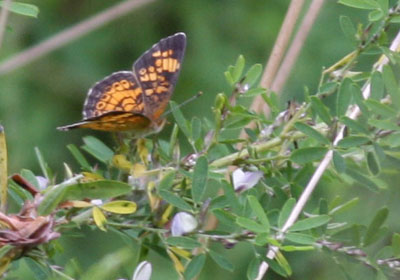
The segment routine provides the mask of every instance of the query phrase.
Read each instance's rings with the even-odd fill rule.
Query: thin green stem
[[[107,225],[123,229],[139,229],[150,232],[163,233],[167,232],[169,230],[164,229],[147,227],[142,225],[127,224],[123,223],[119,223],[107,221]]]

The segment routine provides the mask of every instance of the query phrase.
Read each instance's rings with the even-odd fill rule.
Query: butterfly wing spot
[[[145,94],[146,96],[150,96],[154,94],[154,90],[151,88],[145,90]]]

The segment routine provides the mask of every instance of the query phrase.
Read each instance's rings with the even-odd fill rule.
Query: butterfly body
[[[133,71],[121,71],[113,73],[95,84],[89,91],[83,109],[83,120],[77,123],[57,128],[64,131],[76,128],[87,128],[105,131],[132,131],[137,135],[144,135],[161,130],[166,121],[162,116],[167,106],[172,94],[180,72],[181,65],[184,55],[186,44],[186,37],[184,33],[178,33],[161,40],[150,49],[137,59],[133,65]]]

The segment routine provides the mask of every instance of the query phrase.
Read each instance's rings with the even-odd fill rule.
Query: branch
[[[154,0],[129,0],[116,4],[116,5],[85,20],[63,31],[36,45],[4,61],[0,65],[0,75],[3,75],[15,69],[23,66],[43,56],[56,49],[61,47],[106,24],[144,5],[156,1]]]
[[[277,237],[278,240],[283,240],[287,231],[295,222],[302,211],[306,203],[313,192],[317,184],[325,171],[331,160],[333,155],[333,150],[329,150],[321,162],[305,188],[299,199]],[[356,119],[360,114],[360,110],[358,106],[352,106],[346,115],[352,119]],[[396,36],[391,45],[389,50],[396,51],[400,51],[400,31]],[[256,279],[261,280],[264,275],[267,271],[269,267],[268,263],[262,262],[260,266],[258,275]],[[382,56],[374,66],[377,71],[381,71],[384,65],[389,61],[386,57]],[[344,138],[344,132],[346,127],[342,125],[339,130],[339,132],[333,142],[333,146],[336,146],[339,141]],[[268,259],[274,259],[279,249],[279,248],[275,246],[271,246],[267,254]],[[370,95],[370,80],[363,87],[363,96],[366,100]]]
[[[1,48],[6,28],[7,21],[9,10],[9,6],[10,8],[12,0],[6,0],[3,2],[3,6],[0,15],[0,48]]]
[[[291,72],[292,68],[295,63],[307,37],[315,21],[324,2],[324,0],[313,0],[313,2],[311,3],[307,12],[304,16],[301,24],[298,31],[295,36],[283,61],[275,78],[272,83],[271,90],[279,93],[282,89]]]
[[[296,23],[305,0],[292,0],[287,12],[285,18],[274,46],[268,61],[261,80],[260,85],[265,88],[269,89],[274,79],[279,66],[293,32]],[[264,103],[261,96],[257,96],[252,103],[251,108],[256,112],[260,112],[265,110]]]

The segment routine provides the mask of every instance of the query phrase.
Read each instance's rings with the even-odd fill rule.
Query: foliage
[[[217,93],[212,111],[213,120],[197,116],[188,121],[175,102],[170,102],[175,123],[168,142],[156,137],[145,139],[132,139],[126,134],[117,135],[124,140],[114,148],[93,136],[84,137],[82,146],[68,145],[68,149],[80,167],[78,171],[65,164],[65,179],[60,182],[40,151],[35,151],[44,177],[37,176],[29,170],[23,170],[9,180],[8,190],[12,201],[21,207],[19,214],[0,217],[5,229],[0,235],[1,272],[5,273],[11,266],[24,260],[30,268],[43,278],[52,277],[95,279],[109,279],[113,277],[127,277],[126,273],[117,273],[118,269],[134,258],[137,266],[133,279],[146,279],[156,267],[151,268],[149,257],[154,252],[171,262],[179,276],[186,279],[193,279],[204,270],[207,258],[224,270],[235,271],[235,267],[227,255],[215,249],[215,244],[222,244],[227,250],[244,243],[252,247],[252,255],[247,267],[247,279],[256,279],[262,261],[268,263],[270,269],[282,277],[290,277],[294,272],[288,254],[298,252],[298,257],[309,251],[330,256],[350,279],[354,279],[345,268],[349,258],[353,263],[364,265],[380,279],[398,276],[400,247],[400,234],[389,231],[385,224],[391,210],[385,207],[375,210],[367,224],[339,218],[342,213],[350,213],[362,200],[356,196],[347,201],[339,197],[318,197],[320,203],[308,206],[288,229],[284,228],[318,163],[328,152],[333,151],[332,165],[323,173],[320,187],[330,187],[341,184],[365,186],[365,192],[378,193],[386,190],[385,175],[393,171],[388,161],[398,161],[400,92],[397,80],[399,54],[388,48],[387,29],[398,22],[400,11],[398,4],[389,9],[387,1],[361,0],[340,0],[343,5],[368,10],[369,24],[355,28],[350,18],[342,16],[340,22],[344,34],[354,45],[354,51],[322,73],[317,91],[300,104],[292,102],[281,112],[276,94],[257,86],[263,68],[258,64],[246,68],[245,58],[241,56],[223,73],[231,92]],[[115,233],[126,242],[138,244],[137,257],[127,248],[116,250],[83,273],[72,260],[64,270],[54,264],[62,249],[54,239],[80,229],[84,225],[103,231]],[[359,63],[367,54],[382,55],[391,62],[380,68],[371,64],[368,71],[356,72]],[[257,114],[242,104],[245,100],[260,95],[269,106],[271,115]],[[32,220],[24,221],[35,237],[26,236],[19,223],[27,212],[28,208]],[[334,140],[345,126],[345,137],[335,144]],[[266,258],[270,247],[277,248],[274,258]],[[372,91],[369,98],[365,94],[365,85],[370,83]],[[357,119],[348,114],[359,108],[361,114]],[[36,224],[46,225],[46,231],[38,232]],[[246,139],[237,136],[245,126]],[[334,107],[327,103],[327,99],[334,100]],[[182,147],[189,144],[189,152]]]

